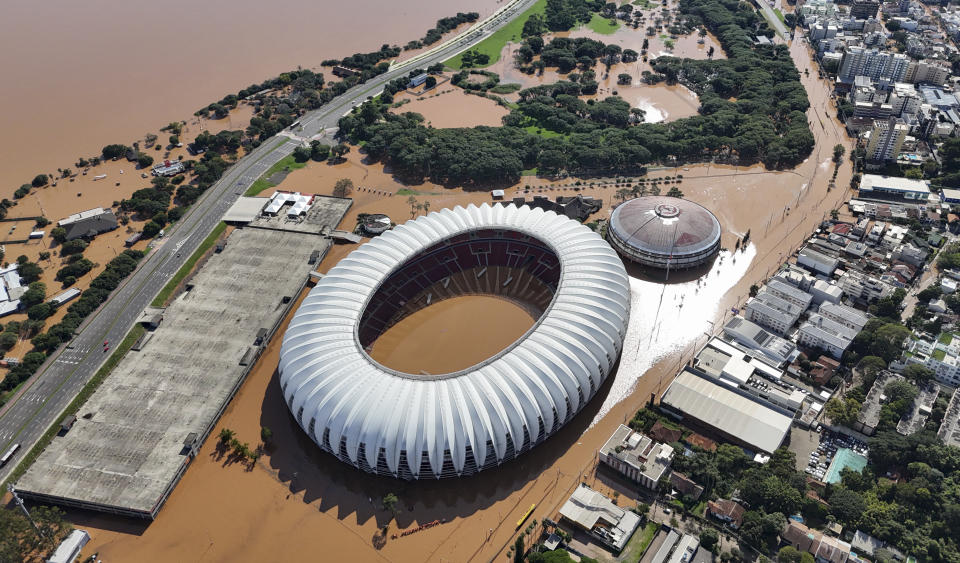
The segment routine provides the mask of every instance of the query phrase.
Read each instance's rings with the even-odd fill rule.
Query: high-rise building
[[[905,78],[905,82],[916,83],[929,83],[939,85],[943,85],[950,75],[950,69],[943,65],[935,62],[919,61],[911,61],[908,66]]]
[[[889,120],[875,120],[867,147],[867,158],[872,161],[879,162],[895,160],[899,154],[909,129],[908,125],[899,119],[891,117]]]
[[[844,82],[852,82],[856,76],[865,76],[875,81],[884,79],[894,82],[901,82],[906,75],[910,60],[904,54],[892,53],[859,47],[851,47],[843,54],[838,75],[839,79]]]
[[[853,0],[850,11],[851,16],[856,19],[864,19],[871,18],[876,16],[880,6],[880,0]]]

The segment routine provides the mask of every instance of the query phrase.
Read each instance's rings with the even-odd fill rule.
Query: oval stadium
[[[613,211],[606,237],[622,256],[640,265],[660,269],[684,269],[698,267],[712,260],[719,250],[721,242],[721,228],[719,222],[713,214],[701,205],[685,199],[663,196],[649,196],[632,199],[622,204]]]
[[[309,437],[325,451],[366,472],[406,479],[428,479],[469,475],[496,466],[534,448],[572,419],[594,396],[618,360],[629,316],[629,280],[620,257],[595,232],[575,221],[538,208],[486,205],[436,211],[388,231],[358,248],[332,268],[309,293],[293,317],[283,339],[279,366],[281,390],[292,414]],[[534,323],[521,337],[495,355],[465,369],[450,373],[403,373],[375,362],[368,352],[376,339],[400,320],[442,300],[467,295],[495,295],[521,303],[538,314]]]

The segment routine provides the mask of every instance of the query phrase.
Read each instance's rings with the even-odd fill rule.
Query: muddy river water
[[[188,119],[197,109],[245,87],[294,68],[318,68],[321,61],[378,49],[382,43],[401,44],[420,37],[442,17],[452,16],[459,11],[475,11],[485,17],[499,6],[495,0],[429,0],[416,3],[361,0],[346,3],[329,0],[278,0],[269,3],[225,0],[172,0],[162,3],[54,0],[47,2],[12,1],[4,3],[4,13],[0,20],[0,66],[3,70],[0,151],[0,192],[6,197],[34,175],[72,165],[78,157],[96,154],[106,143],[130,143],[174,120]]]

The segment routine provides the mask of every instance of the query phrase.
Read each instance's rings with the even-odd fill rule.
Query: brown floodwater
[[[435,92],[419,96],[407,93],[400,94],[396,97],[396,101],[407,100],[411,101],[389,111],[393,113],[416,112],[424,115],[427,119],[427,125],[437,128],[471,127],[484,125],[491,126],[501,126],[503,116],[508,115],[508,110],[489,98],[468,94],[461,89],[446,83],[438,87]]]
[[[813,104],[807,115],[817,143],[813,156],[793,170],[777,172],[751,167],[700,165],[651,171],[649,177],[684,175],[679,187],[690,200],[706,205],[717,214],[723,229],[723,246],[729,249],[749,229],[753,243],[740,252],[724,252],[704,278],[667,285],[636,277],[631,280],[634,308],[619,370],[584,412],[542,446],[500,468],[469,479],[406,483],[366,476],[318,450],[295,423],[281,397],[276,372],[281,338],[274,338],[212,434],[225,427],[254,442],[262,425],[273,429],[273,445],[251,471],[216,455],[214,440],[208,440],[155,522],[149,525],[96,515],[71,512],[70,520],[94,536],[83,555],[99,552],[104,561],[237,560],[286,560],[319,551],[331,560],[372,561],[503,561],[515,539],[515,522],[535,503],[532,519],[551,518],[581,481],[606,494],[618,493],[620,506],[632,506],[637,492],[596,474],[596,452],[616,427],[661,390],[695,351],[747,297],[750,285],[766,279],[807,237],[827,213],[849,197],[850,162],[842,162],[836,188],[829,189],[832,147],[841,142],[850,150],[853,144],[833,117],[828,87],[814,73],[801,79]],[[286,178],[282,188],[329,193],[336,179],[349,176],[361,187],[341,228],[353,228],[357,213],[387,212],[399,223],[417,214],[397,190],[418,190],[417,200],[431,202],[431,209],[491,201],[488,193],[446,189],[430,184],[404,186],[377,164],[368,164],[352,152],[347,162],[335,166],[313,163]],[[571,179],[563,181],[526,177],[508,190],[507,198],[523,192],[554,196],[576,194]],[[604,206],[593,218],[608,217],[616,187],[598,181],[580,192],[604,198]],[[813,69],[805,43],[793,42],[790,50],[799,69]],[[379,506],[381,497],[391,492],[401,498],[397,520]],[[355,246],[337,245],[318,268],[325,272]],[[408,536],[393,538],[393,534],[441,519],[442,524]]]
[[[5,5],[0,24],[0,66],[3,70],[3,108],[0,112],[0,153],[4,164],[0,172],[0,192],[5,197],[36,174],[71,165],[78,157],[96,154],[106,143],[130,143],[172,121],[188,119],[196,110],[224,96],[298,66],[318,69],[320,61],[378,49],[382,43],[401,44],[421,37],[440,18],[471,10],[486,16],[499,6],[495,0],[434,0],[412,3],[360,0],[346,4],[329,0],[280,0],[266,4],[251,1],[209,0],[202,2],[171,0],[160,5],[126,2],[54,0],[50,2],[12,2]]]
[[[369,353],[374,360],[391,369],[412,374],[442,374],[463,370],[497,354],[521,337],[532,325],[534,320],[524,308],[509,300],[491,295],[472,295],[454,297],[435,303],[408,316],[389,329],[375,341]]]

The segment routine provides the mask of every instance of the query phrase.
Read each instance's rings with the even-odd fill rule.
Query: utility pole
[[[36,532],[38,536],[42,538],[43,536],[39,528],[33,519],[29,511],[25,506],[22,500],[16,492],[14,488],[13,484],[8,484],[7,489],[11,494],[14,501],[24,514]]]

